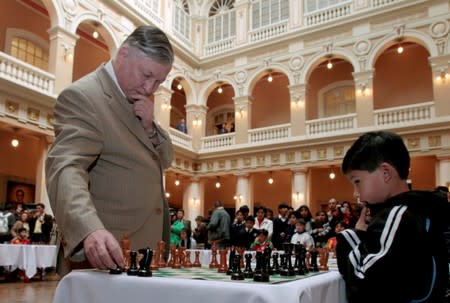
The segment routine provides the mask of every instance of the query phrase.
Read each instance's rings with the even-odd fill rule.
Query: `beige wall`
[[[81,36],[76,45],[75,50],[74,56],[73,77],[73,81],[77,80],[87,74],[95,70],[102,63],[106,63],[110,58],[108,51],[96,45],[82,36]]]
[[[257,82],[252,92],[253,101],[252,105],[251,128],[258,128],[281,124],[290,123],[290,97],[288,87],[289,84],[288,79],[284,74],[275,74],[273,80],[270,84],[265,77]]]
[[[409,178],[412,182],[412,186],[413,190],[425,190],[434,189],[437,185],[435,180],[436,156],[425,156],[423,157],[416,157],[411,159],[410,171]]]
[[[254,192],[254,206],[264,206],[272,209],[276,215],[278,206],[281,202],[286,202],[290,205],[292,198],[291,188],[292,180],[292,173],[289,169],[289,171],[274,171],[272,174],[272,178],[274,179],[274,183],[271,186],[267,181],[270,175],[268,172],[264,173],[254,174],[252,176]]]
[[[419,45],[415,44],[409,44],[404,47],[404,52],[400,55],[396,53],[396,48],[389,49],[382,54],[375,63],[375,70],[373,86],[374,109],[379,109],[417,103],[432,101],[433,99],[432,75],[428,60],[429,55],[426,49]]]

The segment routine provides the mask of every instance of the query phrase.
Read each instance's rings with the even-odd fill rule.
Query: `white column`
[[[41,152],[37,165],[36,174],[36,180],[35,185],[36,189],[35,198],[36,203],[43,203],[45,206],[45,212],[53,216],[53,214],[47,193],[46,186],[45,163],[52,139],[53,138],[47,137],[41,137],[39,143],[39,145]]]
[[[252,213],[253,208],[253,204],[252,193],[250,189],[249,182],[249,174],[236,174],[237,178],[235,197],[235,209],[238,210],[242,205],[246,205],[250,208],[250,213]]]
[[[292,168],[293,173],[292,192],[292,201],[291,205],[294,209],[294,210],[305,204],[310,207],[309,203],[309,199],[306,199],[307,195],[307,169],[305,168]]]
[[[439,159],[438,157],[437,167],[436,186],[445,186],[449,187],[450,185],[450,158]]]
[[[192,178],[190,183],[187,187],[184,193],[183,198],[183,208],[185,212],[185,218],[191,221],[191,225],[195,222],[195,218],[199,215],[203,214],[204,202],[204,193],[203,186],[198,178]]]

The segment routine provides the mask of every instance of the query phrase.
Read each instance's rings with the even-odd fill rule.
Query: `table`
[[[57,245],[34,245],[12,244],[0,244],[0,266],[11,266],[12,269],[19,268],[24,270],[27,277],[32,278],[36,273],[38,268],[52,267],[56,266],[57,249]]]
[[[227,303],[231,302],[264,303],[345,303],[345,285],[341,276],[336,270],[303,279],[275,285],[260,283],[225,282],[170,278],[166,277],[140,277],[123,275],[111,275],[106,271],[84,270],[70,272],[59,283],[56,290],[53,303],[83,303],[87,302],[106,303],[141,302],[172,302],[195,303],[204,302]]]

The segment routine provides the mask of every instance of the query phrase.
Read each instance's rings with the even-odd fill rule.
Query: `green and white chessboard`
[[[161,268],[157,270],[152,271],[154,277],[169,277],[173,278],[194,279],[213,281],[225,281],[245,283],[261,283],[259,282],[254,282],[253,279],[247,279],[239,281],[237,280],[231,280],[231,276],[227,275],[224,273],[218,273],[216,269],[210,269],[206,267],[198,268],[183,268],[179,269],[167,268]],[[281,276],[278,274],[270,276],[270,282],[267,284],[277,284],[292,281],[303,279],[314,276],[325,272],[310,272],[306,275],[286,276]]]

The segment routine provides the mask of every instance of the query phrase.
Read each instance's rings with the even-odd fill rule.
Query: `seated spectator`
[[[12,237],[17,237],[19,233],[19,229],[24,228],[26,229],[28,236],[29,236],[30,227],[28,221],[28,213],[24,211],[24,212],[21,213],[18,221],[16,221],[11,229],[11,233]]]
[[[298,219],[296,223],[296,233],[292,236],[291,243],[295,244],[299,243],[303,245],[306,249],[307,251],[311,251],[314,247],[314,241],[312,237],[306,230],[305,225],[306,225],[304,220],[302,219]]]
[[[245,249],[250,249],[251,244],[253,243],[258,235],[258,231],[254,227],[255,220],[253,216],[248,216],[245,221],[246,223],[245,232],[242,237],[243,245],[247,248]]]
[[[197,248],[197,244],[194,238],[191,237],[191,233],[190,230],[185,228],[180,233],[180,238],[179,247],[185,248],[188,249],[195,249]]]
[[[260,229],[262,230],[259,230],[258,235],[253,243],[251,244],[250,249],[250,250],[262,252],[267,248],[273,249],[273,245],[271,241],[268,239],[268,235],[269,235],[268,231],[264,229]]]
[[[195,240],[197,244],[197,248],[200,249],[206,248],[208,241],[207,237],[208,235],[207,225],[203,216],[197,216],[195,220],[196,224],[196,226],[193,233],[193,237]]]
[[[334,258],[336,257],[336,247],[337,241],[336,236],[332,236],[334,237],[329,238],[327,245],[330,252],[333,252]],[[341,232],[347,228],[344,222],[338,222],[335,227],[335,235]]]
[[[28,234],[27,230],[23,227],[22,227],[18,229],[18,233],[16,237],[15,237],[11,240],[11,244],[31,244],[31,242],[28,236]]]
[[[331,227],[329,222],[327,213],[324,211],[318,211],[316,214],[315,224],[315,228],[313,229],[311,234],[314,240],[315,246],[316,247],[324,247],[327,245],[328,239],[330,236]]]

